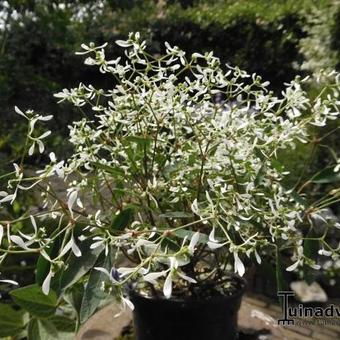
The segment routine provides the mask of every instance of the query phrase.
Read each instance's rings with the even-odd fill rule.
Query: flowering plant
[[[37,278],[45,294],[61,294],[91,270],[81,308],[87,308],[87,289],[93,294],[97,282],[109,280],[113,294],[124,305],[133,306],[124,294],[123,286],[132,282],[152,294],[163,292],[164,296],[200,296],[207,287],[223,287],[230,271],[243,275],[250,260],[261,264],[262,256],[277,256],[288,249],[292,260],[286,267],[289,272],[303,265],[317,268],[317,264],[303,252],[303,240],[314,215],[323,207],[338,200],[338,190],[334,190],[323,200],[310,204],[300,198],[292,188],[285,188],[281,182],[288,174],[276,159],[281,149],[294,148],[296,144],[309,142],[309,130],[311,126],[321,127],[338,118],[340,74],[334,72],[321,75],[328,83],[316,97],[310,99],[302,87],[310,80],[298,78],[287,84],[280,98],[274,95],[260,77],[229,66],[225,70],[213,53],[187,55],[182,50],[165,43],[166,54],[154,57],[147,52],[145,43],[136,32],[125,41],[116,41],[125,51],[125,59],[106,60],[105,46],[82,45],[85,64],[99,67],[100,72],[112,75],[114,86],[106,90],[83,84],[55,95],[62,102],[71,102],[85,116],[70,126],[70,139],[75,152],[67,159],[58,161],[54,153],[50,153],[50,163],[33,175],[24,166],[25,157],[44,150],[44,140],[51,132],[35,135],[35,125],[53,118],[15,109],[28,123],[28,136],[23,156],[10,175],[6,191],[0,191],[0,204],[13,203],[21,191],[38,189],[43,200],[39,210],[27,211],[19,220],[31,220],[32,230],[29,234],[12,228],[18,220],[0,221],[0,260],[15,252],[34,252],[40,255],[37,268]],[[337,252],[320,237],[320,248],[337,257]],[[88,317],[98,305],[98,301],[91,300],[90,312],[81,312]],[[60,185],[56,179],[67,184],[65,194],[55,189]],[[51,220],[57,221],[56,226],[50,231]],[[122,255],[129,260],[127,265],[122,259]]]

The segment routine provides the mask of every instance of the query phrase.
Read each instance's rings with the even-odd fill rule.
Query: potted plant
[[[37,279],[44,294],[56,296],[56,305],[61,304],[67,292],[81,280],[86,283],[77,316],[78,324],[86,320],[100,304],[99,291],[107,288],[121,305],[133,309],[138,339],[234,339],[237,335],[237,314],[245,287],[244,276],[248,263],[260,263],[263,256],[276,258],[278,288],[282,287],[282,268],[291,271],[301,266],[318,267],[303,249],[311,216],[317,214],[318,208],[338,200],[338,191],[334,191],[322,201],[310,206],[291,188],[285,188],[281,181],[288,175],[277,159],[279,151],[308,141],[310,126],[321,127],[338,117],[339,73],[323,74],[328,83],[315,98],[309,98],[303,88],[309,79],[298,78],[287,84],[280,97],[274,95],[260,77],[229,66],[224,68],[212,53],[187,55],[182,50],[165,43],[165,54],[156,57],[149,54],[138,33],[131,33],[126,41],[116,41],[125,51],[125,59],[106,60],[105,46],[82,45],[86,65],[99,66],[100,72],[112,76],[112,86],[106,90],[83,84],[55,95],[62,102],[71,102],[84,116],[70,126],[70,142],[75,150],[68,159],[58,161],[54,153],[50,153],[50,162],[33,176],[28,174],[24,161],[26,157],[44,151],[44,140],[51,132],[36,133],[35,126],[53,117],[15,109],[28,123],[28,135],[23,156],[14,166],[6,191],[1,192],[0,204],[13,203],[22,191],[37,189],[41,194],[42,203],[39,210],[27,211],[19,220],[31,222],[31,233],[24,233],[16,226],[17,220],[0,221],[1,259],[14,252],[34,252],[38,254]],[[12,291],[13,299],[20,305],[25,287]],[[319,247],[335,254],[337,249],[331,249],[320,236]],[[280,254],[284,251],[290,255],[291,262],[283,265]],[[62,181],[68,186],[64,191],[57,191]]]

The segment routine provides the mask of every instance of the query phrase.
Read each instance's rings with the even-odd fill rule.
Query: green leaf
[[[51,321],[44,319],[39,319],[33,318],[29,323],[27,332],[28,334],[28,340],[54,340],[58,338],[58,332],[56,328]]]
[[[75,338],[74,334],[75,332],[75,325],[74,321],[67,318],[63,316],[54,316],[47,319],[38,319],[34,318],[29,321],[27,332],[27,336],[28,340],[71,340]]]
[[[320,249],[319,244],[319,240],[317,240],[305,239],[303,243],[303,254],[308,258],[316,261],[318,256],[318,250]],[[315,270],[313,270],[310,266],[305,263],[304,262],[303,269],[303,276],[307,283],[309,284],[313,283],[314,280],[315,282]],[[313,229],[311,228],[308,233],[306,237],[309,238],[315,238],[318,236],[317,235]]]
[[[172,173],[178,171],[178,170],[180,167],[181,163],[179,162],[175,162],[174,164],[168,165],[164,167],[163,174],[164,176],[168,181],[171,177]]]
[[[36,278],[36,283],[41,286],[43,282],[48,274],[50,269],[50,262],[45,259],[42,255],[40,255],[37,261],[36,270],[36,275],[35,280]],[[59,237],[54,241],[52,246],[46,250],[46,253],[52,258],[53,258],[57,255],[59,250],[62,243],[62,239],[63,238]]]
[[[300,204],[304,207],[308,207],[308,202],[302,197],[294,190],[292,190],[291,195],[292,197],[295,201],[296,202]]]
[[[160,214],[159,217],[168,218],[188,218],[193,217],[193,214],[191,213],[176,211],[178,212],[167,212],[163,214]]]
[[[14,310],[10,305],[0,303],[0,338],[5,337],[14,336],[21,332],[25,324],[25,320],[28,315],[23,309],[18,310]]]
[[[72,253],[67,261],[68,268],[62,272],[60,276],[59,283],[59,290],[62,291],[69,287],[75,283],[91,269],[94,265],[99,255],[103,249],[102,245],[92,250],[90,247],[93,242],[93,239],[88,239],[78,244],[83,256],[77,257]]]
[[[147,138],[139,136],[127,136],[124,141],[133,142],[139,145],[144,146],[149,146],[152,140],[152,138]]]
[[[266,164],[263,162],[258,172],[254,181],[255,185],[257,186],[257,185],[261,184],[262,181],[265,173],[266,168]]]
[[[318,250],[320,249],[319,244],[319,240],[307,239],[305,239],[303,245],[303,254],[307,257],[311,259],[316,260],[318,256]],[[306,238],[315,238],[318,236],[317,235],[313,229],[310,229],[310,230],[307,235]]]
[[[112,231],[117,230],[122,230],[127,227],[127,226],[133,222],[134,214],[134,210],[132,207],[128,207],[123,210],[117,215],[115,215],[111,224],[110,228]]]
[[[115,183],[114,188],[112,188],[113,195],[113,199],[117,201],[122,197],[124,196],[125,192],[124,185],[122,181],[115,180]]]
[[[40,317],[44,318],[54,314],[57,306],[57,296],[55,292],[51,289],[49,294],[45,295],[42,291],[41,287],[37,285],[31,285],[25,287],[19,288],[11,291],[10,294],[14,301],[16,303],[31,314]]]
[[[165,237],[161,242],[162,247],[166,247],[170,249],[175,252],[179,251],[180,247],[180,245],[176,242],[170,238],[169,237]]]
[[[41,286],[43,284],[44,280],[48,274],[49,273],[50,265],[49,261],[47,261],[44,257],[40,255],[37,261],[36,267],[36,271],[35,280],[37,284]],[[50,252],[49,250],[48,253]]]
[[[124,176],[125,174],[124,170],[120,169],[119,167],[115,167],[107,165],[97,162],[93,162],[92,164],[96,166],[99,169],[106,171],[108,173],[113,175]]]
[[[92,268],[88,282],[86,286],[81,306],[80,315],[80,322],[83,323],[91,317],[96,310],[102,300],[104,300],[107,296],[107,294],[99,289],[101,282],[107,280],[107,276],[103,273]],[[104,250],[99,257],[97,261],[95,266],[104,268],[109,271],[112,267],[112,262],[110,253],[106,256]]]
[[[275,169],[279,172],[281,173],[285,170],[285,166],[279,161],[277,159],[273,159],[272,158],[271,163],[274,168]]]
[[[73,307],[77,314],[79,320],[79,316],[81,307],[81,305],[84,293],[84,285],[81,281],[77,283],[68,288],[63,296],[65,301],[66,301]]]
[[[55,315],[49,318],[48,317],[48,321],[52,323],[58,332],[63,332],[69,333],[67,332],[74,333],[75,331],[76,325],[75,320],[73,320],[65,316],[59,315]]]
[[[324,184],[338,182],[340,181],[340,172],[334,172],[334,168],[332,167],[328,168],[326,168],[314,176],[311,180],[311,182],[315,183]]]

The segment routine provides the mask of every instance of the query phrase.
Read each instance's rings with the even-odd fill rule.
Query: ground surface
[[[290,326],[277,326],[277,320],[283,317],[280,307],[273,301],[258,295],[247,295],[243,300],[239,315],[239,327],[243,330],[255,330],[262,334],[259,339],[264,340],[305,340],[309,339],[326,340],[333,340],[340,339],[340,317],[338,325],[334,325],[330,324],[324,325],[320,323],[316,324],[315,320],[303,320],[306,321],[312,321],[313,324],[298,325]],[[114,315],[118,313],[118,308],[114,305],[109,305],[94,315],[81,329],[77,336],[76,340],[87,340],[91,339],[102,340],[114,340],[120,333],[122,329],[131,322],[131,312],[126,312],[115,318]],[[268,330],[270,333],[266,334]]]

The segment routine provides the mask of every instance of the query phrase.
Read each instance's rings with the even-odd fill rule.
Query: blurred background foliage
[[[52,94],[66,87],[76,86],[80,81],[87,82],[101,81],[96,71],[82,65],[82,57],[75,56],[74,52],[80,49],[80,43],[92,41],[99,44],[107,41],[113,43],[116,39],[126,37],[129,31],[140,31],[150,45],[150,49],[155,53],[160,52],[164,41],[177,45],[189,53],[214,50],[216,55],[225,63],[237,65],[251,73],[255,72],[271,82],[273,91],[279,91],[283,83],[289,81],[298,73],[306,73],[316,67],[312,62],[316,51],[321,51],[322,59],[318,58],[318,67],[339,67],[340,11],[336,1],[327,0],[303,0],[299,1],[285,0],[268,1],[264,0],[213,0],[169,0],[165,1],[147,0],[67,1],[18,0],[2,2],[2,10],[9,13],[8,18],[3,18],[5,25],[0,32],[0,111],[2,128],[14,123],[11,119],[14,105],[39,111],[55,113],[57,120],[54,126],[63,127],[63,122],[72,119],[72,113],[57,106]],[[111,44],[109,53],[113,56],[121,53],[119,48]]]

